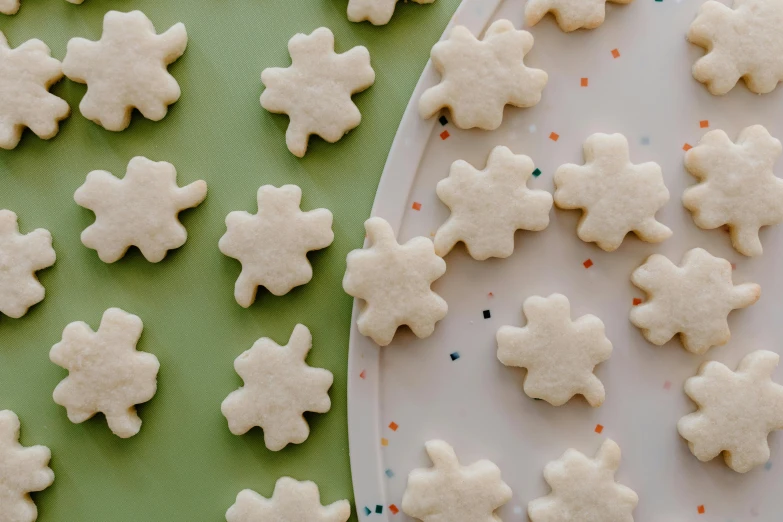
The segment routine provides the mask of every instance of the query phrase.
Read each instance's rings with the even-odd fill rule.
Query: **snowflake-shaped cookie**
[[[370,246],[350,252],[347,257],[347,267],[343,281],[343,289],[350,295],[365,301],[357,322],[359,332],[370,337],[381,346],[386,346],[391,342],[398,327],[407,324],[416,336],[424,338],[432,334],[436,323],[446,315],[448,308],[447,303],[437,294],[429,286],[446,272],[446,262],[435,254],[432,240],[422,237],[415,237],[403,245],[399,244],[389,223],[377,216],[364,222]]]
[[[325,369],[313,368],[306,364],[305,359],[312,346],[312,335],[306,326],[297,324],[287,345],[281,347],[269,338],[258,339],[252,348],[239,356],[234,363],[235,369],[244,382],[244,386],[233,392],[223,401],[221,409],[228,422],[230,430],[234,435],[242,435],[257,425],[264,430],[265,446],[272,451],[279,451],[290,443],[299,444],[305,441],[309,434],[309,427],[303,416],[304,411],[326,413],[331,407],[328,391],[333,382],[333,375]]]
[[[436,253],[443,257],[460,241],[464,242],[470,255],[476,260],[484,260],[490,257],[506,258],[513,253],[515,231],[521,229],[535,231],[543,230],[549,223],[549,215],[552,205],[552,195],[545,191],[528,189],[527,182],[533,173],[534,167],[532,160],[525,155],[516,155],[506,147],[498,146],[490,154],[487,167],[483,172],[464,161],[457,161],[452,165],[449,177],[442,180],[437,184],[437,196],[451,209],[451,216],[438,230],[434,239]]]
[[[176,181],[177,172],[172,164],[165,162],[155,162],[143,157],[135,157],[129,162],[125,177],[120,180],[107,171],[94,171],[89,173],[84,184],[75,193],[74,198],[77,204],[94,212],[97,220],[82,232],[81,239],[84,245],[97,251],[101,260],[110,264],[123,257],[130,246],[136,246],[149,262],[160,262],[166,255],[168,250],[178,248],[186,242],[187,231],[177,218],[180,211],[197,206],[205,199],[207,191],[206,181],[197,181],[184,187],[178,187]]]
[[[20,0],[0,0],[0,13],[7,15],[13,15],[17,13],[20,7]]]
[[[638,502],[638,496],[633,490],[616,482],[614,475],[619,467],[621,456],[620,447],[613,441],[607,438],[599,449],[594,460],[574,449],[569,449],[558,460],[548,463],[544,469],[544,478],[553,491],[548,495],[531,501],[528,505],[528,514],[532,522],[569,522],[573,521],[628,522],[633,520],[632,513]]]
[[[390,21],[395,10],[398,0],[349,0],[348,5],[348,19],[352,22],[357,22],[368,21],[375,25],[385,25]],[[430,4],[436,0],[411,0],[419,4]]]
[[[771,456],[767,438],[771,431],[783,429],[783,386],[772,382],[771,377],[779,361],[779,356],[774,352],[759,350],[744,356],[735,373],[719,362],[711,361],[702,365],[697,376],[689,378],[685,384],[685,393],[698,405],[698,410],[680,419],[677,430],[688,442],[691,451],[700,461],[708,461],[723,453],[726,464],[737,472],[744,473],[768,461]]]
[[[501,478],[501,470],[489,460],[480,460],[468,466],[461,465],[453,448],[442,440],[433,440],[426,443],[426,450],[433,464],[431,468],[416,469],[410,472],[402,501],[402,510],[409,516],[428,522],[499,522],[500,520],[494,512],[509,501],[513,495],[511,489]]]
[[[576,394],[582,394],[591,406],[600,406],[605,398],[604,386],[593,373],[594,367],[610,357],[613,344],[606,338],[603,321],[592,315],[585,315],[575,321],[571,320],[569,301],[564,295],[553,294],[546,298],[535,296],[525,300],[523,310],[528,322],[524,328],[504,326],[497,331],[498,358],[504,365],[526,368],[527,372],[524,382],[524,391],[530,397],[545,400],[556,407],[564,404]]]
[[[295,185],[285,185],[279,189],[268,184],[259,188],[257,195],[258,213],[254,215],[243,211],[231,212],[226,219],[227,232],[219,240],[219,249],[223,254],[241,261],[242,270],[235,284],[235,297],[239,305],[248,308],[255,300],[258,286],[264,286],[273,294],[279,296],[286,294],[294,287],[308,283],[312,277],[312,267],[307,258],[307,252],[328,247],[334,239],[332,228],[333,213],[326,209],[318,209],[306,212],[300,211],[301,189]]]
[[[350,503],[346,500],[341,500],[326,506],[321,505],[319,489],[315,483],[310,481],[301,482],[289,477],[281,477],[276,483],[272,498],[268,499],[251,490],[247,489],[240,492],[237,497],[236,502],[226,513],[226,522],[347,522],[351,514]]]
[[[54,482],[54,473],[48,466],[51,456],[49,448],[42,446],[24,447],[19,443],[20,423],[17,415],[8,410],[0,411],[0,522],[35,522],[38,514],[36,507],[28,493],[44,490]]]
[[[631,322],[640,329],[648,342],[661,346],[678,333],[686,350],[696,354],[705,354],[711,347],[726,344],[731,337],[727,321],[728,314],[735,309],[744,308],[755,303],[760,298],[760,288],[758,284],[749,283],[734,285],[732,281],[732,266],[727,260],[715,257],[705,250],[698,248],[686,252],[679,268],[663,255],[654,254],[632,273],[631,281],[648,295],[648,301],[632,308],[630,315]]]
[[[641,240],[649,242],[661,242],[672,235],[672,231],[655,219],[655,214],[669,199],[669,193],[664,183],[660,166],[652,162],[636,165],[630,162],[628,141],[622,134],[597,134],[589,136],[584,144],[585,165],[566,164],[558,168],[554,177],[555,188],[554,201],[559,208],[584,210],[577,229],[578,238],[586,242],[594,242],[605,251],[614,251],[619,247],[628,233],[633,231]]]
[[[74,423],[84,422],[99,412],[104,414],[112,432],[122,438],[128,438],[139,432],[142,422],[136,412],[135,405],[149,401],[156,393],[159,362],[154,355],[136,350],[136,345],[141,335],[143,326],[140,318],[116,308],[110,308],[103,315],[99,329],[96,333],[84,322],[73,322],[64,329],[62,341],[54,345],[50,352],[50,360],[69,371],[69,376],[59,383],[53,393],[54,401],[67,409],[68,418]]]
[[[548,80],[548,75],[544,71],[527,67],[523,62],[524,56],[531,50],[534,40],[530,33],[522,30],[516,30],[509,20],[498,20],[488,28],[483,40],[479,40],[464,26],[454,26],[448,39],[434,45],[431,55],[433,64],[442,77],[441,83],[426,90],[420,100],[419,110],[422,118],[429,119],[445,107],[450,110],[454,124],[461,129],[479,128],[487,130],[496,130],[502,122],[505,104],[520,107],[532,107],[540,101],[542,91]]]
[[[594,29],[601,25],[605,19],[606,1],[622,4],[628,4],[633,0],[528,0],[525,9],[525,22],[531,26],[536,25],[549,11],[554,15],[559,26],[564,32],[570,32],[581,28],[586,29]]]
[[[55,263],[56,255],[52,247],[52,236],[46,229],[37,229],[25,235],[19,233],[17,215],[9,210],[0,210],[0,313],[12,318],[21,318],[31,306],[43,300],[46,291],[35,276],[35,272],[51,266]]]
[[[747,256],[761,255],[763,249],[759,237],[759,227],[777,224],[783,221],[783,181],[774,175],[773,166],[783,150],[780,141],[772,137],[762,125],[754,125],[741,131],[735,145],[723,130],[709,131],[696,146],[685,154],[685,167],[700,183],[685,190],[683,197],[683,205],[693,213],[694,222],[702,229],[712,229],[728,224],[733,246],[741,253]]]
[[[18,145],[25,127],[30,128],[39,138],[48,139],[56,135],[59,129],[58,122],[70,115],[70,107],[64,100],[48,92],[49,88],[60,80],[63,74],[60,62],[51,56],[50,50],[46,44],[37,39],[29,40],[15,49],[11,49],[4,34],[0,31],[0,148],[13,149]],[[1,10],[3,0],[0,0]]]
[[[65,75],[75,82],[87,84],[87,92],[79,105],[83,116],[111,131],[122,131],[129,126],[133,109],[138,109],[145,118],[155,121],[163,119],[167,113],[167,107],[179,99],[181,92],[178,83],[167,71],[167,66],[177,60],[184,52],[187,45],[187,34],[184,24],[178,23],[160,35],[156,34],[154,26],[147,16],[139,10],[125,13],[110,11],[104,16],[103,33],[99,41],[90,41],[83,38],[74,38],[69,41],[65,58],[62,65]]]
[[[710,92],[715,95],[727,94],[742,77],[751,91],[762,94],[771,92],[783,78],[783,39],[780,35],[780,21],[783,16],[783,3],[778,0],[734,0],[733,9],[719,2],[711,0],[702,4],[696,18],[690,27],[687,36],[689,41],[707,50],[707,54],[696,61],[692,69],[693,76],[698,81],[706,84]]]
[[[267,68],[262,72],[261,79],[265,87],[260,99],[262,107],[273,113],[289,115],[290,121],[286,134],[286,143],[290,151],[298,157],[303,157],[306,152],[310,135],[315,134],[330,143],[336,142],[361,123],[361,113],[350,97],[368,88],[375,82],[375,73],[371,66],[369,51],[361,45],[341,54],[334,53],[334,34],[328,28],[319,28],[310,35],[297,34],[289,41],[288,48],[293,63],[289,68]]]

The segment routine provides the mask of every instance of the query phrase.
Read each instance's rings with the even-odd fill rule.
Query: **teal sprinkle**
[[[536,168],[533,172],[532,175],[537,178],[537,177],[541,175],[541,173],[542,173],[540,169]]]
[[[366,515],[367,516],[371,515],[372,511],[367,507],[365,506],[364,510]]]

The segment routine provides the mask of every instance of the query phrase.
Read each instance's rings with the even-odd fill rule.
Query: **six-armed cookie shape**
[[[368,21],[374,25],[385,25],[390,21],[394,13],[398,0],[349,0],[347,13],[348,19],[352,22],[357,22]],[[436,0],[411,0],[419,4],[430,4]]]
[[[241,491],[236,498],[236,503],[230,507],[226,514],[226,522],[347,522],[351,512],[350,503],[346,500],[341,500],[326,506],[321,505],[319,488],[314,482],[308,481],[301,482],[289,477],[281,477],[276,483],[272,498],[268,499],[249,489]]]
[[[84,322],[73,322],[64,329],[62,341],[53,346],[49,355],[51,361],[69,371],[69,375],[56,386],[53,395],[55,403],[65,407],[70,421],[74,423],[84,422],[99,412],[103,413],[112,432],[122,438],[128,438],[138,433],[142,423],[136,412],[135,405],[149,401],[156,392],[159,363],[156,357],[149,353],[137,351],[136,345],[142,333],[143,325],[140,318],[117,308],[110,308],[103,315],[99,329],[96,333]]]
[[[515,231],[521,229],[535,231],[543,230],[549,223],[549,215],[552,205],[552,195],[545,191],[528,189],[527,184],[534,170],[534,164],[528,156],[514,154],[509,148],[498,146],[491,152],[485,171],[480,171],[465,161],[457,161],[452,165],[449,177],[442,180],[437,184],[437,196],[451,209],[451,216],[437,231],[434,240],[436,254],[442,257],[449,253],[458,242],[463,242],[473,259],[484,260],[492,257],[505,258],[513,253]]]
[[[310,35],[298,34],[289,40],[288,48],[293,64],[287,68],[269,68],[262,71],[261,79],[265,87],[260,99],[262,107],[273,113],[289,115],[290,121],[286,134],[286,143],[290,151],[297,157],[303,157],[307,150],[310,135],[315,134],[333,144],[361,123],[361,113],[352,100],[351,96],[368,88],[375,82],[375,73],[371,66],[369,52],[364,46],[358,46],[342,54],[336,54],[334,48],[335,42],[333,33],[328,28],[319,28]]]
[[[525,20],[528,25],[533,26],[543,19],[545,15],[551,12],[555,17],[560,28],[567,33],[581,28],[586,29],[595,29],[605,21],[606,1],[622,4],[628,4],[633,0],[529,0],[525,6]]]
[[[497,331],[497,357],[504,365],[526,368],[527,372],[524,382],[524,392],[532,398],[543,399],[555,406],[563,405],[575,395],[582,394],[591,406],[596,407],[604,403],[605,393],[603,384],[593,373],[594,367],[609,358],[613,348],[611,342],[606,338],[604,323],[594,315],[585,315],[575,321],[571,321],[570,304],[567,298],[560,294],[553,294],[546,298],[535,296],[525,300],[523,310],[528,322],[524,328],[504,326]]]
[[[442,440],[433,440],[426,443],[425,448],[433,464],[431,468],[416,469],[410,472],[402,501],[402,510],[409,516],[425,522],[500,522],[495,512],[512,498],[512,490],[502,479],[500,469],[489,460],[480,460],[468,466],[461,465],[453,448]]]
[[[301,189],[295,185],[285,185],[279,189],[268,184],[259,188],[257,195],[258,213],[254,215],[243,211],[231,212],[226,219],[227,232],[219,240],[219,249],[223,254],[241,261],[242,270],[235,284],[235,297],[239,305],[248,308],[255,300],[258,287],[263,286],[273,294],[279,296],[286,294],[294,287],[305,284],[312,279],[312,267],[307,258],[307,252],[325,248],[333,242],[332,213],[326,209],[318,209],[306,212],[300,211]]]
[[[663,255],[655,254],[649,257],[646,262],[634,271],[631,278],[632,283],[647,293],[648,301],[632,308],[630,315],[631,322],[640,329],[647,341],[660,346],[667,342],[678,333],[686,350],[696,354],[705,354],[711,347],[722,345],[730,340],[730,332],[727,321],[728,314],[735,309],[744,308],[755,303],[760,297],[760,286],[752,283],[734,285],[732,281],[732,266],[727,260],[715,257],[705,250],[697,248],[685,253],[680,268]]]
[[[698,410],[680,419],[677,430],[688,442],[691,451],[700,461],[708,461],[723,453],[725,461],[730,468],[740,473],[744,473],[770,460],[770,450],[767,439],[770,431],[783,429],[783,386],[772,382],[771,377],[779,361],[779,355],[773,352],[760,350],[751,353],[743,358],[735,373],[719,362],[711,361],[702,365],[697,376],[689,378],[685,384],[685,393],[698,405]]]
[[[763,251],[759,236],[759,227],[778,224],[783,221],[783,181],[774,175],[773,166],[783,150],[780,141],[772,137],[762,125],[755,125],[741,130],[736,143],[732,143],[727,134],[721,130],[709,131],[696,146],[685,154],[685,165],[688,171],[701,182],[685,190],[683,197],[683,205],[692,212],[695,223],[702,229],[712,229],[725,225],[729,226],[732,243],[736,250],[747,256],[760,255]]]
[[[45,290],[36,277],[35,272],[51,266],[55,263],[56,255],[52,247],[52,236],[46,229],[37,229],[25,235],[20,234],[16,214],[9,210],[0,210],[0,313],[12,318],[19,318],[26,314],[30,306],[44,300]]]
[[[430,285],[446,272],[446,262],[435,254],[432,240],[422,237],[415,237],[403,245],[397,243],[392,227],[383,218],[375,217],[364,222],[370,246],[352,251],[347,255],[347,267],[343,281],[343,287],[347,294],[365,301],[356,324],[360,333],[370,337],[381,346],[386,346],[391,342],[399,326],[406,325],[421,339],[432,335],[436,323],[446,315],[449,306],[440,296],[431,290]]]
[[[574,521],[629,522],[633,520],[632,513],[638,502],[638,496],[633,490],[615,481],[615,474],[620,465],[621,453],[619,446],[612,440],[606,439],[593,460],[574,449],[567,450],[560,459],[548,463],[544,469],[544,478],[553,491],[548,495],[531,501],[528,505],[528,514],[532,522],[570,522]]]
[[[701,5],[698,15],[690,27],[687,36],[689,41],[707,50],[707,54],[696,61],[692,69],[693,76],[698,81],[705,84],[713,95],[727,94],[736,84],[740,78],[744,79],[747,86],[753,92],[762,94],[771,92],[783,78],[783,40],[780,33],[780,23],[783,16],[783,3],[778,0],[734,0],[733,9],[717,1],[709,0]]]
[[[325,369],[313,368],[306,364],[305,359],[312,346],[312,337],[307,327],[297,324],[287,345],[281,346],[268,338],[259,339],[252,347],[237,358],[234,364],[235,369],[244,382],[244,386],[233,392],[222,402],[221,411],[228,421],[230,431],[236,435],[242,435],[255,426],[263,428],[266,447],[272,451],[279,451],[290,443],[299,444],[305,441],[309,435],[309,427],[303,416],[304,411],[326,413],[331,407],[328,391],[333,382],[333,375]]]
[[[112,263],[123,257],[130,246],[136,246],[149,262],[160,262],[169,250],[181,247],[186,241],[187,231],[177,218],[180,211],[199,205],[206,198],[207,186],[205,181],[197,181],[184,187],[179,187],[176,181],[177,173],[173,165],[166,162],[155,162],[143,157],[135,157],[129,162],[125,178],[119,179],[106,171],[94,171],[89,173],[84,184],[75,192],[74,197],[77,204],[94,212],[97,220],[82,232],[81,239],[84,245],[97,251],[100,259],[107,263]]]
[[[160,35],[156,34],[154,26],[147,16],[139,10],[126,13],[110,11],[104,16],[103,33],[99,41],[90,41],[83,38],[74,38],[69,41],[62,67],[66,76],[75,82],[87,84],[87,91],[79,106],[84,117],[111,131],[122,131],[129,126],[133,109],[138,109],[145,118],[158,122],[166,116],[169,105],[177,101],[181,93],[178,83],[167,71],[167,66],[177,60],[184,52],[187,45],[187,34],[184,24],[178,23]]]
[[[554,177],[555,188],[554,202],[561,209],[582,209],[583,213],[577,228],[577,236],[585,242],[594,242],[605,251],[614,251],[619,247],[628,233],[633,231],[641,240],[649,242],[661,242],[672,235],[672,231],[655,219],[655,214],[669,199],[669,193],[664,183],[660,166],[652,162],[636,165],[630,162],[628,141],[622,134],[609,135],[599,133],[589,136],[584,144],[585,165],[566,164],[558,168]]]
[[[498,20],[488,28],[483,40],[478,40],[465,26],[457,26],[453,28],[448,39],[434,45],[431,55],[433,64],[442,77],[441,83],[426,90],[420,99],[419,110],[422,118],[429,119],[445,107],[450,110],[454,124],[461,129],[479,128],[487,130],[497,129],[501,125],[505,104],[520,107],[531,107],[539,102],[548,77],[544,71],[527,67],[522,60],[532,48],[534,40],[530,33],[522,30],[516,30],[509,20]]]
[[[11,50],[4,34],[0,31],[0,148],[13,149],[18,145],[25,127],[30,128],[39,138],[48,139],[56,135],[59,129],[58,122],[70,115],[70,107],[64,100],[48,92],[50,87],[59,81],[63,75],[61,63],[51,56],[50,50],[46,44],[37,39],[30,40]]]
[[[0,411],[0,522],[35,522],[38,514],[36,506],[28,493],[44,490],[54,482],[54,473],[48,466],[51,456],[49,448],[42,446],[24,447],[19,443],[20,427],[19,419],[11,410]]]

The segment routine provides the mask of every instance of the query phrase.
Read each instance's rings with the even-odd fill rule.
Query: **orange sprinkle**
[[[422,206],[421,203],[417,202],[413,202],[412,207],[412,209],[418,211],[420,210]]]
[[[389,509],[394,515],[398,514],[399,510],[395,504],[391,504],[390,506],[389,504]]]
[[[588,259],[584,261],[583,264],[586,269],[589,269],[592,265],[593,267],[593,263],[591,259]]]
[[[701,120],[700,123],[700,128],[708,128],[709,126],[709,121],[707,120]]]
[[[611,52],[612,55],[615,59],[620,57],[620,53],[618,49],[614,48]]]
[[[382,438],[381,441],[381,445],[385,447],[388,446],[389,442],[388,439],[384,438]]]
[[[556,132],[551,132],[549,136],[549,138],[553,141],[558,141],[559,137],[560,137],[559,134],[555,133]]]
[[[581,78],[581,87],[588,87],[588,78]]]
[[[444,140],[448,139],[450,136],[449,132],[446,130],[444,130],[440,135],[441,139]]]
[[[395,431],[396,432],[399,426],[395,422],[391,422],[388,427],[393,431]]]
[[[599,433],[598,434],[602,433],[602,432],[604,428],[601,424],[597,424],[595,428],[595,433]]]
[[[705,513],[705,509],[704,505],[699,505],[697,509],[697,510],[699,514],[703,514]]]
[[[686,152],[693,148],[690,144],[686,143],[685,143],[682,148]]]
[[[493,292],[489,292],[488,296],[490,297],[494,297],[494,296]]]
[[[364,369],[360,374],[360,378],[362,379],[366,379],[366,372]]]
[[[639,298],[633,298],[633,306],[637,306],[642,303],[642,300]]]

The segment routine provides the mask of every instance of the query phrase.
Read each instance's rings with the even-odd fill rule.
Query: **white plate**
[[[526,503],[549,492],[541,474],[545,464],[572,447],[591,456],[607,436],[617,441],[624,453],[617,480],[637,491],[641,500],[634,514],[636,522],[780,520],[783,509],[783,437],[779,431],[771,436],[772,460],[744,476],[728,469],[720,458],[701,464],[675,430],[677,420],[694,409],[681,387],[704,360],[718,360],[733,368],[744,355],[759,348],[782,352],[783,323],[780,318],[783,283],[778,266],[783,244],[783,226],[762,230],[765,255],[749,260],[733,250],[726,232],[698,230],[679,201],[683,190],[694,182],[682,165],[684,143],[695,145],[706,130],[722,128],[734,139],[743,127],[760,122],[777,138],[783,138],[783,85],[767,96],[752,95],[741,83],[728,96],[714,97],[690,75],[690,66],[704,51],[686,42],[685,35],[701,1],[638,0],[627,6],[608,5],[607,21],[596,30],[562,34],[550,16],[531,30],[536,40],[526,64],[546,70],[550,78],[541,103],[532,109],[507,108],[503,126],[495,132],[467,131],[419,118],[417,108],[422,90],[437,82],[437,75],[428,64],[405,114],[381,181],[372,213],[390,221],[402,242],[420,234],[428,238],[448,216],[448,210],[435,196],[435,186],[458,158],[483,168],[491,148],[502,144],[531,157],[543,174],[529,185],[553,191],[552,172],[564,162],[583,163],[582,142],[593,132],[621,132],[630,140],[632,162],[659,162],[672,198],[657,217],[676,232],[671,239],[654,246],[629,236],[618,251],[607,253],[576,238],[577,211],[553,210],[551,224],[543,233],[517,232],[515,253],[507,260],[472,261],[461,245],[446,257],[448,272],[432,286],[449,303],[449,312],[429,339],[419,340],[402,328],[391,345],[381,349],[355,329],[356,305],[349,357],[349,432],[353,480],[359,520],[410,520],[401,512],[393,516],[389,506],[399,507],[409,471],[430,464],[423,450],[424,441],[440,437],[453,445],[464,465],[484,457],[497,463],[515,496],[499,513],[504,521],[526,520]],[[755,306],[730,314],[732,341],[700,357],[685,352],[677,339],[660,348],[647,343],[627,319],[633,298],[645,296],[629,282],[630,273],[651,253],[660,252],[678,263],[684,252],[698,245],[735,263],[734,282],[759,282],[763,296]],[[603,320],[615,352],[596,372],[608,391],[605,404],[595,410],[578,398],[559,408],[528,398],[521,389],[523,370],[505,368],[496,358],[495,332],[501,325],[522,325],[521,304],[528,296],[560,292],[571,298],[573,318],[592,312]],[[523,1],[465,0],[454,19],[479,34],[496,18],[507,18],[522,26]],[[589,78],[588,88],[580,87],[581,77]],[[582,264],[588,258],[595,264],[587,270]],[[709,129],[700,128],[701,120],[709,120]],[[783,382],[781,368],[774,377]]]

